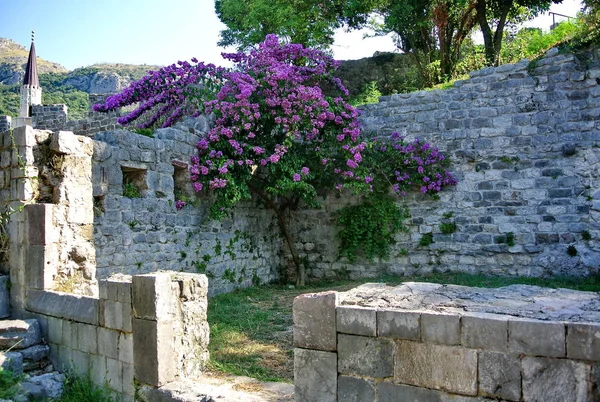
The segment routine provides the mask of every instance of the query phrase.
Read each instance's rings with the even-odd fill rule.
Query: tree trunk
[[[288,229],[285,219],[285,212],[288,206],[280,207],[264,192],[255,186],[250,185],[250,190],[266,203],[268,208],[272,210],[276,215],[281,234],[288,246],[295,266],[296,276],[296,285],[301,286],[305,285],[306,277],[305,267],[300,260],[298,252],[295,246],[294,238]]]
[[[488,23],[486,13],[487,6],[485,0],[478,0],[476,4],[476,17],[484,38],[484,44],[486,64],[490,65],[494,65],[495,53],[493,35],[492,31]]]
[[[284,210],[274,209],[277,216],[279,226],[281,233],[285,240],[291,253],[292,257],[296,270],[296,286],[305,286],[306,274],[304,265],[300,260],[298,252],[296,248],[295,243],[293,237],[289,231],[287,225],[285,221]]]

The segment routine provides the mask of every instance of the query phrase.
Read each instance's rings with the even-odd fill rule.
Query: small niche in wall
[[[146,177],[147,170],[143,168],[134,167],[126,166],[121,166],[123,178],[123,196],[130,198],[140,198],[145,196],[148,188]]]
[[[173,178],[174,184],[174,200],[182,200],[186,201],[190,199],[195,196],[192,187],[190,179],[190,175],[187,163],[177,160],[173,160],[172,164],[174,168]]]

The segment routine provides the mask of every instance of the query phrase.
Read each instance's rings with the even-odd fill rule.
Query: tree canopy
[[[309,47],[325,49],[333,43],[334,30],[345,25],[358,26],[365,23],[369,13],[381,0],[265,0],[215,0],[215,9],[219,19],[228,27],[221,34],[220,46],[235,46],[239,50],[245,50],[265,40],[267,34],[275,34],[288,43],[294,43]]]

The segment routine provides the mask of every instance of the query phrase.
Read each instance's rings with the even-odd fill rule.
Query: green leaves
[[[362,203],[343,208],[339,211],[337,223],[341,227],[337,237],[341,240],[340,249],[340,257],[346,257],[352,262],[356,261],[357,255],[362,254],[370,261],[376,257],[384,259],[389,256],[390,246],[395,243],[395,235],[402,231],[406,231],[403,221],[409,217],[408,211],[398,207],[389,195],[378,194],[365,198]]]

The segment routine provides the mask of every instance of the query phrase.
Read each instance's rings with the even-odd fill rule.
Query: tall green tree
[[[557,4],[562,2],[562,0],[476,0],[475,5],[477,20],[484,39],[484,44],[486,64],[496,66],[499,64],[499,60],[505,29],[510,22],[519,22],[525,19],[532,18],[549,9],[551,4]]]
[[[468,38],[476,23],[474,3],[470,0],[404,0],[400,1],[390,0],[378,7],[377,11],[382,22],[378,24],[371,24],[377,35],[382,35],[392,33],[396,36],[396,44],[399,49],[406,53],[413,55],[426,85],[436,84],[451,77],[460,58],[461,46],[464,40]],[[431,74],[431,64],[437,65],[439,61],[439,73]]]
[[[228,27],[221,32],[220,46],[234,46],[239,50],[245,50],[264,40],[268,34],[276,34],[281,38],[289,42],[317,48],[326,49],[333,43],[334,30],[345,25],[352,26],[359,26],[365,23],[371,10],[383,0],[226,0],[215,0],[215,10],[219,19]]]

